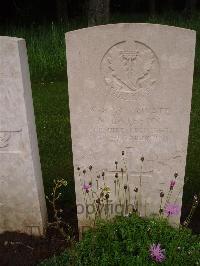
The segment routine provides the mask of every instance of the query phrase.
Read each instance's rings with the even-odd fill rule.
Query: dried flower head
[[[83,174],[87,173],[86,172],[85,168],[83,171]]]
[[[197,195],[195,194],[193,198],[193,204],[196,208],[199,202],[199,199]]]
[[[103,170],[102,174],[103,178],[105,176],[105,172]]]
[[[141,159],[142,163],[144,160],[144,156],[142,156]]]
[[[195,194],[193,197],[194,200],[198,200],[198,196]]]
[[[134,189],[134,192],[138,192],[138,188],[136,186]]]
[[[115,178],[118,178],[118,173],[116,173],[115,176]]]
[[[125,153],[124,150],[123,152],[122,150],[122,157]]]
[[[66,180],[62,178],[62,179],[57,180],[55,183],[57,183],[58,188],[59,187],[64,186],[66,187],[68,184],[67,180]]]
[[[175,178],[179,177],[178,176],[178,172],[175,172],[174,175]]]
[[[80,167],[77,167],[78,172],[80,169]]]
[[[128,186],[127,188],[127,185],[124,185],[124,190],[127,190]]]
[[[90,165],[89,168],[90,172],[92,169],[92,165]]]
[[[160,193],[160,197],[163,198],[164,196],[164,192],[162,190]]]
[[[150,247],[150,255],[153,261],[158,262],[159,262],[159,263],[164,261],[166,257],[165,256],[165,250],[163,249],[161,249],[161,245],[159,244],[155,245],[157,244],[152,244]]]
[[[180,212],[180,206],[176,204],[172,203],[168,203],[165,207],[164,209],[164,213],[168,216],[174,216],[179,214]]]
[[[107,199],[109,198],[109,194],[107,193],[105,196],[106,200]]]

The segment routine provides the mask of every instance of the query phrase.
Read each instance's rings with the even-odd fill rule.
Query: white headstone
[[[0,163],[0,232],[9,231],[18,231],[30,234],[39,235],[44,233],[46,221],[46,207],[42,179],[36,132],[31,92],[31,88],[25,41],[21,39],[9,37],[0,37]]]
[[[195,32],[191,30],[167,26],[148,24],[116,24],[77,30],[66,34],[68,79],[73,158],[75,173],[76,197],[78,213],[79,227],[91,224],[92,219],[90,213],[97,211],[98,204],[94,201],[96,195],[90,191],[98,191],[106,185],[110,187],[109,204],[115,205],[116,201],[134,204],[136,199],[140,214],[148,216],[159,212],[161,201],[163,210],[169,192],[170,201],[177,204],[181,207],[185,170],[189,128],[195,48]],[[171,218],[171,223],[179,223],[180,214]],[[106,181],[96,176],[104,170]],[[176,182],[173,190],[169,190],[171,180]],[[94,210],[86,206],[92,201],[95,205]],[[164,198],[159,197],[162,190],[165,194]],[[120,172],[122,167],[124,172],[123,178]],[[89,165],[93,166],[92,171],[88,170]],[[115,178],[117,171],[121,178]],[[87,184],[92,180],[92,187]],[[126,175],[126,167],[128,172],[128,181]],[[138,193],[133,190],[138,187]],[[177,171],[179,177],[174,176]],[[87,169],[84,175],[82,170]],[[116,192],[121,187],[120,193]]]

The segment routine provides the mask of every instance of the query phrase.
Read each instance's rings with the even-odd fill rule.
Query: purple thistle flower
[[[168,203],[165,207],[164,212],[167,216],[174,216],[179,214],[180,210],[180,206],[176,204],[172,203]]]
[[[170,190],[174,190],[173,189],[176,183],[175,180],[171,180],[170,185]]]
[[[88,193],[90,188],[93,186],[90,184],[88,184],[84,183],[82,187],[83,189],[83,191],[84,189],[86,193],[87,192]]]
[[[161,249],[160,244],[152,244],[150,247],[150,251],[149,249],[150,253],[151,259],[155,261],[156,262],[162,262],[164,261],[166,257],[165,256],[165,249]]]

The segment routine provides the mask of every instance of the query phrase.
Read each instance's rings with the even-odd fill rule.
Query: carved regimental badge
[[[101,64],[101,69],[104,80],[106,84],[112,95],[118,98],[126,100],[135,100],[135,95],[139,92],[147,92],[154,88],[156,83],[159,78],[159,64],[158,59],[154,52],[146,45],[140,42],[134,41],[123,41],[112,46],[105,54],[102,59]]]

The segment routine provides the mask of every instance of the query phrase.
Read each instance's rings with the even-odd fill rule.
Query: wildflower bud
[[[78,172],[80,169],[80,167],[77,167]]]
[[[116,160],[115,162],[116,166],[118,163]]]
[[[163,212],[163,208],[160,208],[159,211],[160,214],[164,213]]]
[[[104,170],[102,173],[103,178],[105,175]]]
[[[176,171],[174,174],[175,179],[176,178],[178,177],[178,173]]]
[[[144,161],[144,157],[142,155],[141,159],[142,163]]]
[[[160,193],[160,197],[163,198],[164,196],[164,192],[162,190]]]
[[[122,157],[125,153],[124,150],[123,152],[122,150]]]
[[[114,180],[115,185],[116,184],[116,180]]]
[[[127,189],[127,185],[124,185],[124,189],[126,190]]]
[[[86,172],[85,168],[83,171],[83,174],[87,173]]]
[[[138,188],[136,186],[134,189],[134,192],[138,192]]]
[[[92,169],[92,165],[90,165],[89,168],[90,172]]]
[[[97,204],[100,204],[100,199],[99,197],[96,201]]]
[[[118,178],[118,173],[116,173],[115,176],[115,178]]]
[[[89,185],[92,186],[92,182],[90,180]]]
[[[170,190],[173,190],[174,187],[176,182],[173,180],[171,180],[170,185]]]
[[[86,193],[89,193],[89,191],[90,190],[86,189]]]
[[[107,193],[105,196],[106,200],[107,199],[109,198],[109,194]]]

